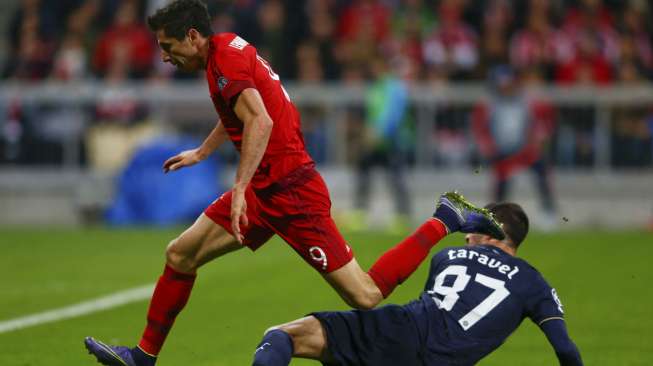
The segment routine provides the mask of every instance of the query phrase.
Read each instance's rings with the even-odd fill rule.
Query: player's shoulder
[[[522,258],[518,257],[514,256],[516,257],[513,257],[514,261],[535,275],[541,276],[539,270],[526,260]]]
[[[516,262],[520,267],[524,269],[524,274],[523,278],[527,284],[529,289],[536,291],[544,290],[548,291],[551,287],[548,282],[540,271],[526,260],[518,257],[514,257]]]
[[[249,70],[250,65],[253,65],[256,59],[256,50],[246,41],[235,33],[219,33],[212,36],[211,40],[213,49],[212,57],[214,64],[222,74],[229,74],[237,71]]]
[[[216,44],[217,48],[217,52],[220,54],[231,53],[243,53],[250,48],[254,48],[251,44],[237,34],[235,33],[226,32],[224,33],[219,33],[212,36],[212,41]]]

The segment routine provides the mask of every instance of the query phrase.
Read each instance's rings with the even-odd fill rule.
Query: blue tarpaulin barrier
[[[118,178],[115,197],[105,216],[108,224],[120,226],[133,225],[170,225],[189,222],[197,218],[209,204],[225,191],[219,182],[220,165],[219,160],[214,154],[207,159],[193,166],[165,174],[162,169],[163,161],[183,151],[197,147],[200,142],[189,138],[161,138],[152,141],[141,147],[135,153],[132,159]]]

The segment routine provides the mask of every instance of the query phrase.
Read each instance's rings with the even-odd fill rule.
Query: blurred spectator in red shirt
[[[22,0],[20,6],[11,19],[9,27],[9,38],[10,56],[3,72],[3,77],[12,77],[25,80],[39,80],[45,78],[50,72],[52,64],[52,57],[56,49],[54,37],[54,21],[40,0]]]
[[[390,12],[379,0],[354,0],[342,13],[338,27],[338,35],[341,40],[356,40],[363,36],[370,39],[375,42],[380,42],[386,39],[389,33],[390,27]]]
[[[100,0],[90,0],[84,2],[70,13],[66,21],[65,31],[58,49],[54,58],[54,63],[51,77],[62,81],[79,80],[88,76],[89,68],[89,56],[88,47],[93,42],[93,38],[95,31],[93,22],[97,15],[99,10]]]
[[[336,58],[344,65],[361,64],[367,64],[373,57],[378,47],[386,41],[390,33],[390,11],[378,0],[356,0],[343,10],[339,22],[336,34],[338,39],[336,54]]]
[[[150,73],[153,62],[154,52],[154,41],[152,36],[143,23],[137,21],[137,2],[133,0],[123,0],[115,15],[113,23],[100,37],[97,46],[93,60],[93,63],[96,71],[103,76],[107,74],[111,67],[111,61],[114,57],[114,52],[124,52],[117,50],[123,46],[125,49],[128,72],[131,77],[142,77],[146,76]]]
[[[581,0],[579,6],[572,7],[568,10],[565,16],[564,23],[565,28],[572,29],[583,28],[587,26],[589,22],[595,23],[594,25],[600,28],[614,28],[614,18],[609,8],[604,5],[602,0]]]
[[[575,57],[569,61],[558,66],[556,72],[556,81],[562,84],[573,84],[578,83],[582,84],[603,85],[609,84],[613,78],[613,73],[611,65],[600,50],[600,41],[597,35],[586,30],[580,32],[577,37],[578,42],[578,46]]]
[[[551,25],[549,2],[546,0],[531,0],[530,7],[525,28],[516,32],[511,40],[510,49],[510,56],[511,64],[520,69],[532,67],[537,67],[543,70],[546,78],[551,79],[556,65],[560,63],[568,63],[574,56],[574,48],[572,43],[568,36],[563,32],[557,30]]]
[[[479,57],[478,42],[476,32],[467,24],[462,19],[462,15],[464,2],[461,0],[443,0],[439,7],[439,11],[441,22],[439,26],[425,41],[423,46],[424,57],[427,65],[434,65],[440,68],[444,68],[449,75],[454,79],[463,79],[468,78],[479,62]]]
[[[429,6],[424,0],[404,0],[393,13],[392,20],[392,34],[390,47],[392,53],[398,56],[401,67],[404,71],[399,71],[400,74],[417,74],[419,70],[410,70],[405,68],[413,68],[418,69],[423,63],[423,54],[422,43],[425,35],[430,34],[436,23],[436,18]]]
[[[602,58],[611,63],[616,63],[619,53],[619,36],[616,31],[614,18],[609,9],[605,6],[601,0],[582,0],[580,5],[569,9],[565,17],[563,24],[563,29],[566,34],[572,41],[578,52],[583,52],[587,41],[587,33],[590,33],[595,39],[595,45]]]

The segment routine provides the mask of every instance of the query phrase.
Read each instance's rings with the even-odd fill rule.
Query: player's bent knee
[[[383,299],[383,297],[379,290],[375,288],[371,288],[362,290],[357,293],[352,294],[346,298],[346,302],[351,306],[356,309],[361,310],[370,310],[377,306]]]
[[[185,272],[191,272],[195,270],[194,257],[189,255],[186,251],[182,250],[182,246],[179,238],[177,238],[172,240],[169,244],[166,249],[166,263],[174,269],[178,271]]]
[[[325,278],[349,306],[361,310],[365,310],[372,309],[383,300],[383,295],[374,281],[370,276],[361,269],[354,258],[348,264],[324,276]]]
[[[361,291],[357,293],[348,292],[348,293],[341,292],[339,293],[344,301],[350,306],[355,309],[362,310],[368,310],[372,309],[382,301],[383,297],[375,292],[371,291]]]
[[[298,357],[303,357],[316,359],[320,357],[326,348],[326,340],[322,326],[318,319],[313,316],[309,316],[287,323],[269,328],[266,332],[274,330],[281,330],[289,335],[293,343],[294,355]]]
[[[264,331],[264,335],[272,331],[277,330],[284,330],[280,327],[282,327],[282,325],[277,325],[270,327]]]
[[[380,302],[375,300],[375,299],[368,296],[356,296],[348,301],[347,301],[349,305],[356,309],[361,310],[370,310],[374,308],[374,307]]]

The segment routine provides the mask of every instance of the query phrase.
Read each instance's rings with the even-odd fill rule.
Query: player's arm
[[[234,188],[244,190],[249,183],[260,163],[268,144],[269,138],[271,134],[273,123],[267,112],[261,97],[257,90],[253,88],[249,88],[242,91],[236,102],[234,109],[235,113],[244,125],[241,149],[241,159],[237,170]]]
[[[232,229],[237,240],[242,243],[244,238],[240,230],[240,224],[248,225],[248,220],[246,214],[246,203],[244,199],[245,191],[259,165],[266,150],[273,126],[273,122],[267,112],[259,92],[253,88],[248,88],[243,90],[237,98],[233,111],[244,124],[241,148],[241,156],[237,171],[233,189],[231,217]]]
[[[170,158],[164,162],[163,166],[164,174],[170,171],[174,171],[187,166],[191,166],[205,159],[217,148],[228,139],[227,133],[222,123],[219,120],[214,128],[204,141],[198,148],[184,151]]]
[[[553,347],[562,366],[574,366],[583,364],[578,349],[569,337],[564,320],[564,316],[563,305],[556,291],[546,282],[539,272],[535,278],[529,280],[532,293],[527,295],[526,313],[534,323],[538,325],[545,334],[548,340]]]
[[[204,159],[210,155],[214,151],[226,141],[228,140],[228,135],[222,123],[219,120],[214,128],[203,142],[201,146],[198,149],[198,153],[201,158]]]
[[[580,354],[576,346],[570,338],[568,334],[564,320],[560,318],[554,318],[556,319],[546,320],[540,324],[540,328],[545,334],[548,340],[553,347],[555,351],[561,366],[582,366],[583,364]]]

